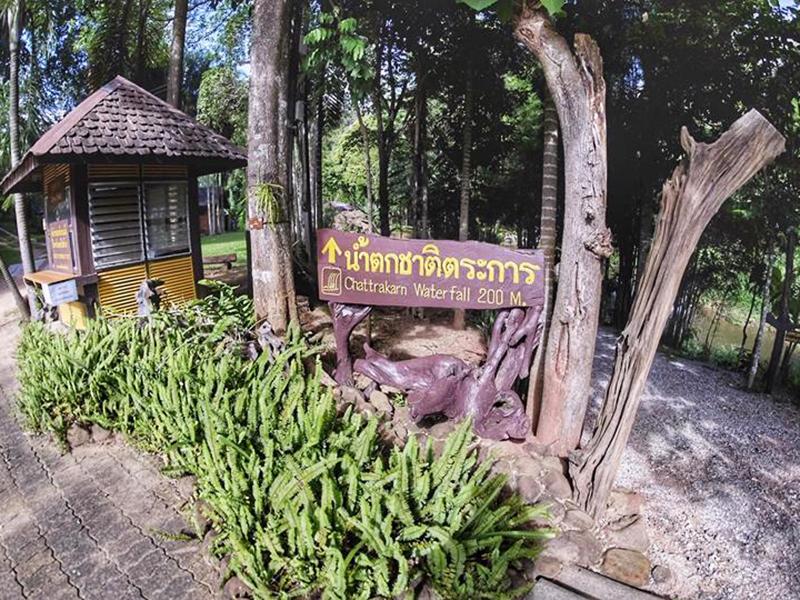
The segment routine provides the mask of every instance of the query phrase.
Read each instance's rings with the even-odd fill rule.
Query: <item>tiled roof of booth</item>
[[[246,166],[246,151],[152,94],[122,77],[118,76],[88,97],[39,139],[30,149],[17,166],[8,173],[0,185],[3,193],[39,189],[41,178],[39,166],[49,163],[87,163],[94,162],[187,164],[199,174],[221,171]]]

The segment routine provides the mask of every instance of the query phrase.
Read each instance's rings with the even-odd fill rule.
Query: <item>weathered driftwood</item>
[[[434,414],[441,414],[451,419],[473,418],[475,432],[480,436],[492,439],[525,439],[530,433],[530,423],[521,400],[513,389],[518,380],[528,376],[533,355],[539,341],[541,307],[526,309],[516,308],[500,312],[494,325],[486,362],[482,367],[471,367],[453,356],[439,355],[394,362],[365,345],[366,357],[355,362],[355,370],[382,384],[399,388],[407,392],[411,417],[417,421]]]
[[[514,22],[515,35],[539,60],[562,127],[565,171],[565,211],[558,290],[545,352],[544,387],[536,434],[539,441],[550,445],[549,452],[563,457],[578,445],[590,396],[592,367],[602,294],[603,260],[612,253],[611,236],[605,222],[607,183],[607,152],[605,94],[602,59],[598,46],[590,36],[581,34],[575,36],[573,47],[556,31],[544,7],[536,0],[525,0]]]
[[[632,428],[641,398],[663,330],[673,306],[685,269],[706,226],[727,199],[785,150],[785,139],[758,111],[751,111],[739,120],[713,144],[696,143],[684,127],[680,140],[687,155],[663,188],[660,214],[642,280],[633,305],[629,322],[618,341],[614,368],[594,434],[584,452],[572,454],[570,468],[577,502],[589,512],[596,515],[603,510]]]

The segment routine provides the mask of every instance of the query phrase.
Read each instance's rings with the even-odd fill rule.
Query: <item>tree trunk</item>
[[[316,96],[315,117],[312,122],[311,135],[311,145],[313,149],[313,155],[310,164],[310,171],[312,182],[312,194],[314,206],[314,223],[315,229],[323,228],[322,179],[323,143],[324,129],[324,117],[323,94],[320,89]]]
[[[773,270],[773,259],[772,248],[770,248],[765,257],[765,275],[761,292],[761,313],[758,330],[755,339],[747,377],[747,389],[751,391],[754,386],[760,362],[764,335],[766,329],[767,319],[770,309],[770,300]]]
[[[258,318],[266,318],[276,331],[285,331],[290,321],[297,318],[292,262],[289,214],[291,203],[287,193],[289,186],[287,165],[291,147],[291,138],[287,121],[290,77],[289,66],[292,8],[290,0],[255,0],[253,8],[252,44],[251,49],[248,134],[248,207],[251,250],[251,266],[255,307]]]
[[[181,93],[183,74],[184,51],[188,9],[188,0],[175,0],[173,27],[173,34],[170,52],[167,82],[167,102],[176,108],[180,108],[181,104]]]
[[[137,25],[137,33],[134,78],[137,83],[144,85],[146,58],[146,53],[147,23],[152,0],[140,0],[138,4],[139,9]]]
[[[687,155],[664,186],[659,219],[643,276],[633,307],[630,320],[618,341],[614,368],[594,433],[585,451],[572,455],[570,469],[573,480],[575,500],[588,512],[595,515],[603,512],[631,431],[662,332],[672,309],[684,272],[703,232],[724,201],[742,187],[760,170],[785,150],[785,140],[759,112],[753,110],[739,120],[714,144],[697,143],[684,128],[680,139]]]
[[[11,4],[7,10],[9,47],[9,131],[11,167],[17,166],[21,156],[19,122],[19,40],[21,25],[21,9],[18,1]],[[20,254],[24,274],[35,272],[35,266],[27,220],[25,203],[22,194],[17,193],[12,195],[14,206]]]
[[[751,301],[746,319],[742,331],[742,340],[737,358],[737,369],[743,365],[745,355],[748,336],[748,331],[756,305],[758,294],[757,286],[754,283],[751,297]]]
[[[539,248],[543,251],[545,260],[545,292],[543,313],[541,318],[542,328],[539,347],[532,368],[529,382],[527,411],[535,432],[541,408],[544,379],[544,361],[551,321],[555,286],[555,267],[557,224],[559,128],[558,115],[552,99],[549,95],[545,100],[544,111],[543,173],[542,186]]]
[[[471,168],[473,121],[474,87],[472,72],[468,70],[466,75],[464,105],[463,139],[460,201],[459,222],[459,241],[465,241],[469,240],[469,218],[471,183]],[[455,309],[454,314],[453,327],[458,330],[463,330],[466,324],[465,309]]]
[[[417,86],[414,101],[414,113],[412,183],[413,205],[413,225],[415,238],[429,238],[428,225],[427,204],[428,198],[426,149],[427,145],[427,97],[424,68],[418,64],[416,76]]]
[[[779,372],[779,376],[778,379],[779,385],[786,385],[788,381],[790,372],[792,359],[797,346],[797,342],[791,342],[784,353]]]
[[[786,267],[780,304],[780,310],[778,318],[787,323],[790,317],[789,308],[794,280],[794,257],[797,240],[797,234],[793,227],[787,234],[786,255]],[[766,377],[765,391],[769,394],[773,392],[777,382],[787,331],[787,327],[776,328],[775,339]]]
[[[370,232],[374,232],[374,199],[372,173],[372,163],[370,149],[369,133],[364,121],[360,106],[358,100],[353,97],[357,119],[362,140],[362,145],[364,156],[366,172],[365,180],[368,220]]]
[[[540,441],[550,446],[551,454],[564,456],[579,444],[591,387],[591,376],[602,295],[603,262],[612,252],[611,235],[605,224],[607,173],[605,94],[602,60],[599,49],[591,37],[581,34],[575,35],[574,52],[557,32],[539,3],[526,3],[515,24],[515,35],[539,60],[559,116],[561,127],[565,160],[565,212],[558,287],[545,359],[544,389],[541,412],[536,434]]]
[[[19,290],[13,278],[10,273],[7,265],[1,255],[0,257],[0,273],[2,276],[13,297],[22,321],[27,321],[30,317],[30,310],[28,305]]]

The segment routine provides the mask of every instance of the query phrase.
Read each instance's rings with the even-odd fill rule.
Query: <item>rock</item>
[[[531,580],[535,581],[539,577],[544,577],[550,579],[556,579],[560,573],[563,567],[562,563],[554,557],[544,556],[539,556],[534,562],[528,573]]]
[[[358,405],[358,403],[364,401],[364,396],[361,391],[353,387],[349,386],[342,386],[338,388],[341,395],[341,403],[347,404]]]
[[[428,433],[431,438],[439,440],[446,440],[455,428],[456,424],[454,421],[448,420],[435,425],[430,428]]]
[[[591,516],[580,510],[576,509],[572,509],[567,511],[561,525],[562,529],[566,530],[587,531],[592,530],[596,524],[594,520]]]
[[[521,456],[515,460],[515,466],[520,477],[528,475],[538,478],[541,472],[541,465],[542,467],[541,459],[537,457],[525,456]]]
[[[640,517],[636,517],[630,524],[621,529],[608,531],[607,535],[610,545],[619,548],[646,552],[650,545],[645,520]]]
[[[354,376],[354,380],[356,388],[360,390],[365,390],[371,386],[375,385],[374,381],[368,377],[360,373],[356,373]]]
[[[251,597],[251,591],[238,577],[234,576],[228,579],[224,586],[223,591],[226,598],[247,598]]]
[[[201,544],[201,554],[209,565],[217,567],[217,562],[212,552],[213,546],[218,534],[217,532],[210,528],[206,533]]]
[[[640,588],[646,586],[649,581],[651,569],[651,564],[645,555],[640,552],[633,550],[617,548],[612,548],[605,553],[602,565],[602,572],[609,577],[616,580],[629,585]]]
[[[398,388],[389,385],[381,384],[379,387],[380,390],[388,396],[399,395],[405,395],[404,391]]]
[[[335,388],[339,385],[328,372],[320,366],[319,371],[320,382],[323,386],[331,388]]]
[[[502,441],[498,442],[496,441],[491,444],[495,455],[499,458],[515,458],[524,455],[525,451],[522,444],[516,443],[509,441]]]
[[[78,424],[74,424],[67,430],[67,442],[71,448],[76,448],[89,442],[91,438],[89,430]]]
[[[369,403],[376,408],[379,414],[385,415],[391,419],[394,412],[394,407],[386,394],[376,390],[371,393],[369,397]]]
[[[406,441],[408,437],[408,430],[404,423],[398,422],[393,423],[393,430],[395,438],[395,443],[398,445],[404,446]]]
[[[659,565],[654,567],[651,573],[652,578],[655,583],[661,586],[671,586],[674,582],[674,576],[671,570],[667,566]]]
[[[553,497],[566,500],[572,497],[572,490],[568,479],[559,471],[548,469],[543,474],[541,478],[541,482],[547,490]]]
[[[96,424],[91,425],[91,435],[92,439],[96,442],[104,442],[108,440],[112,437],[113,434],[114,433]]]
[[[557,560],[563,564],[575,564],[588,568],[598,563],[602,554],[602,548],[599,541],[592,535],[586,532],[569,531],[548,542],[543,551],[540,558],[547,557]]]
[[[561,458],[553,456],[547,456],[541,458],[541,464],[543,469],[551,470],[559,472],[563,474],[564,472],[564,463]]]
[[[516,489],[519,494],[526,503],[532,504],[537,502],[540,498],[544,490],[544,486],[534,477],[528,474],[518,476]]]
[[[619,490],[613,490],[609,496],[608,507],[606,513],[606,517],[609,523],[630,515],[638,515],[642,512],[644,501],[643,497],[639,494],[631,491]]]

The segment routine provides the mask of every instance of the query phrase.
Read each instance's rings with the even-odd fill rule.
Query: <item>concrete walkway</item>
[[[217,597],[218,576],[203,556],[200,542],[169,541],[168,535],[191,530],[179,512],[191,493],[190,483],[171,481],[160,474],[156,460],[141,454],[117,440],[77,447],[72,453],[62,455],[50,438],[30,436],[22,431],[15,417],[13,399],[17,387],[13,354],[19,329],[6,318],[0,328],[0,599],[73,599],[154,600],[201,599]]]

